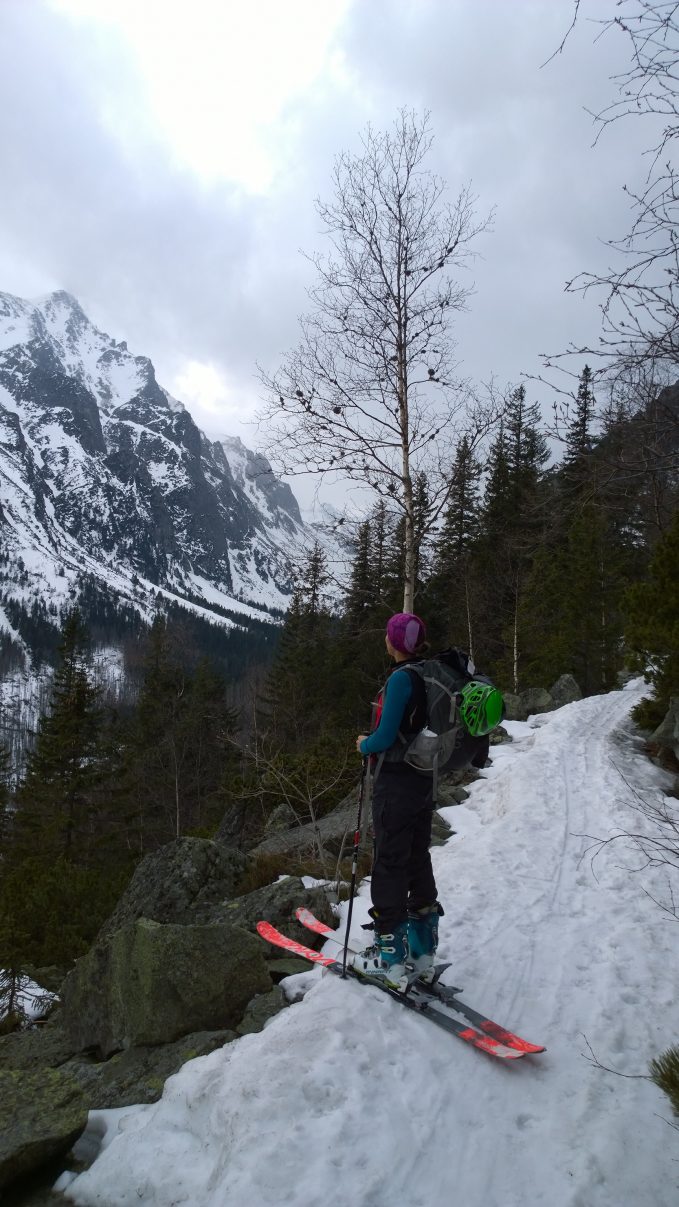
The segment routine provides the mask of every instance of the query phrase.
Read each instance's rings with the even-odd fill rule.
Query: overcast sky
[[[626,232],[630,214],[621,186],[641,180],[647,132],[628,123],[611,127],[595,148],[591,110],[598,110],[615,96],[610,76],[627,63],[626,41],[614,32],[598,40],[592,19],[614,14],[615,0],[582,0],[578,22],[562,54],[542,66],[559,45],[572,19],[571,0],[252,0],[0,0],[0,289],[29,298],[61,287],[74,294],[95,324],[154,361],[159,381],[184,402],[208,435],[237,434],[256,448],[258,432],[248,424],[260,400],[255,362],[273,370],[298,337],[297,316],[304,311],[311,270],[301,253],[323,246],[313,198],[329,195],[333,157],[355,146],[367,122],[386,128],[402,105],[430,112],[436,140],[430,163],[455,192],[470,182],[482,215],[495,206],[494,230],[481,238],[473,272],[476,294],[457,327],[460,372],[480,381],[493,376],[503,385],[540,370],[540,354],[597,338],[596,303],[563,293],[566,279],[611,262],[602,241]],[[309,484],[292,483],[303,503],[310,501]],[[550,399],[536,387],[530,398]]]

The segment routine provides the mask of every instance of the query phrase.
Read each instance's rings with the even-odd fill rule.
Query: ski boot
[[[354,956],[351,962],[351,968],[363,978],[378,980],[389,987],[403,991],[408,987],[408,973],[406,967],[406,960],[408,956],[408,922],[402,922],[393,926],[390,932],[376,931],[373,944]]]
[[[409,910],[408,919],[408,945],[409,949],[408,964],[421,980],[431,984],[435,975],[435,956],[438,944],[438,918],[443,915],[443,908],[437,902],[416,910]]]

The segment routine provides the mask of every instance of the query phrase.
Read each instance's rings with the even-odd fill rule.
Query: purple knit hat
[[[387,637],[395,649],[406,654],[412,654],[426,640],[426,628],[424,623],[417,615],[410,613],[399,613],[392,616],[387,623]]]

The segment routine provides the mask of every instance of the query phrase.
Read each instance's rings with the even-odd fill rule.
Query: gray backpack
[[[411,717],[420,713],[417,731],[407,734],[401,732],[393,747],[379,756],[375,772],[378,774],[383,761],[405,762],[421,773],[434,777],[434,798],[438,774],[454,768],[468,765],[476,752],[477,744],[466,731],[459,713],[460,691],[475,675],[474,663],[464,651],[453,647],[435,657],[408,664],[404,669],[421,680],[424,690],[422,704],[416,707]]]
[[[405,739],[406,745],[400,756],[407,763],[419,771],[435,777],[453,766],[467,732],[461,720],[459,709],[461,688],[472,679],[472,673],[468,670],[454,669],[437,659],[427,659],[420,663],[409,665],[408,670],[420,676],[424,684],[426,696],[427,717],[425,726],[411,738]]]

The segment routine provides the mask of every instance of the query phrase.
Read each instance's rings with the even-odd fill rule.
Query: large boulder
[[[330,874],[334,873],[338,857],[341,852],[344,858],[350,858],[357,817],[359,788],[357,784],[334,809],[315,824],[285,826],[286,809],[275,810],[265,836],[251,851],[252,856],[281,854],[292,855],[301,860],[308,857],[316,861],[319,856],[319,844]],[[458,774],[464,776],[465,772],[446,775],[446,784],[441,793],[442,776],[439,787],[439,802],[443,805],[456,803],[451,792],[452,777]],[[370,806],[369,793],[365,794],[363,816],[364,822],[370,818]],[[441,821],[439,833],[445,829],[446,823]]]
[[[166,1080],[178,1071],[186,1062],[207,1054],[237,1038],[236,1032],[231,1030],[193,1032],[170,1044],[137,1046],[115,1054],[105,1061],[99,1062],[81,1055],[68,1061],[62,1068],[81,1088],[90,1110],[116,1108],[142,1103],[153,1103],[161,1097]]]
[[[55,1018],[43,1026],[17,1031],[0,1038],[0,1069],[24,1069],[29,1071],[44,1068],[62,1066],[77,1050],[59,1023],[59,1019]]]
[[[306,888],[299,877],[287,876],[271,884],[264,886],[236,899],[205,908],[201,911],[200,920],[211,924],[235,926],[256,934],[256,923],[261,920],[267,921],[293,938],[309,946],[315,946],[320,940],[295,920],[295,910],[300,906],[304,906],[326,923],[332,926],[336,924],[325,892],[318,888]],[[258,937],[257,941],[260,950],[267,951],[270,958],[284,957],[282,950],[265,944]]]
[[[521,700],[520,696],[516,694],[508,692],[503,692],[503,697],[505,709],[505,719],[512,721],[522,721],[526,720],[527,714]]]
[[[37,1076],[57,1067],[82,1089],[88,1110],[114,1108],[140,1103],[153,1103],[160,1097],[165,1081],[187,1062],[223,1046],[237,1037],[235,1030],[203,1031],[186,1035],[170,1044],[137,1046],[117,1053],[102,1062],[90,1054],[74,1054],[74,1045],[66,1036],[58,1019],[44,1027],[17,1033],[0,1040],[0,1070],[22,1070]],[[270,994],[259,994],[246,1008],[244,1021],[263,1016],[266,1003],[271,1005]]]
[[[443,818],[441,814],[434,810],[432,817],[432,831],[431,846],[440,846],[445,844],[454,832],[449,822]]]
[[[502,725],[498,725],[489,735],[490,746],[492,747],[498,745],[511,743],[514,739]]]
[[[3,1069],[0,1073],[0,1187],[69,1151],[84,1129],[87,1122],[87,1108],[82,1092],[72,1079],[57,1069],[43,1069],[37,1072],[15,1069]]]
[[[230,920],[229,924],[197,925],[163,925],[143,917],[98,940],[90,951],[79,961],[62,986],[62,1025],[77,1051],[93,1050],[100,1058],[134,1046],[169,1043],[192,1032],[232,1027],[240,1021],[248,1003],[257,994],[272,989],[261,942]]]
[[[181,838],[146,856],[137,867],[113,913],[101,929],[99,938],[113,933],[130,922],[143,917],[162,923],[190,922],[197,908],[223,900],[233,895],[246,867],[246,855],[236,850],[201,838]]]
[[[267,831],[265,838],[252,849],[252,855],[290,853],[302,858],[307,857],[317,860],[320,846],[333,871],[337,856],[342,851],[346,854],[351,846],[357,815],[359,787],[358,783],[329,814],[319,819],[317,823],[297,824],[281,828],[277,827]],[[366,792],[364,806],[370,808]]]
[[[526,719],[528,716],[552,711],[555,707],[555,703],[551,695],[546,689],[540,688],[529,688],[520,693],[519,699],[521,708],[524,714],[522,719]]]
[[[287,1004],[282,988],[275,986],[269,993],[255,997],[249,1005],[242,1021],[237,1028],[238,1034],[242,1035],[260,1032],[268,1021],[284,1008]]]
[[[659,754],[666,759],[668,755],[679,761],[679,695],[670,698],[670,707],[662,722],[649,738],[649,746],[657,749]]]
[[[261,833],[261,820],[257,810],[253,810],[251,801],[245,800],[238,800],[229,805],[223,814],[219,827],[213,835],[213,841],[227,848],[247,849],[256,842]]]
[[[566,673],[561,676],[550,689],[549,694],[552,699],[554,707],[561,707],[565,705],[582,699],[582,693],[576,680],[571,674]]]

